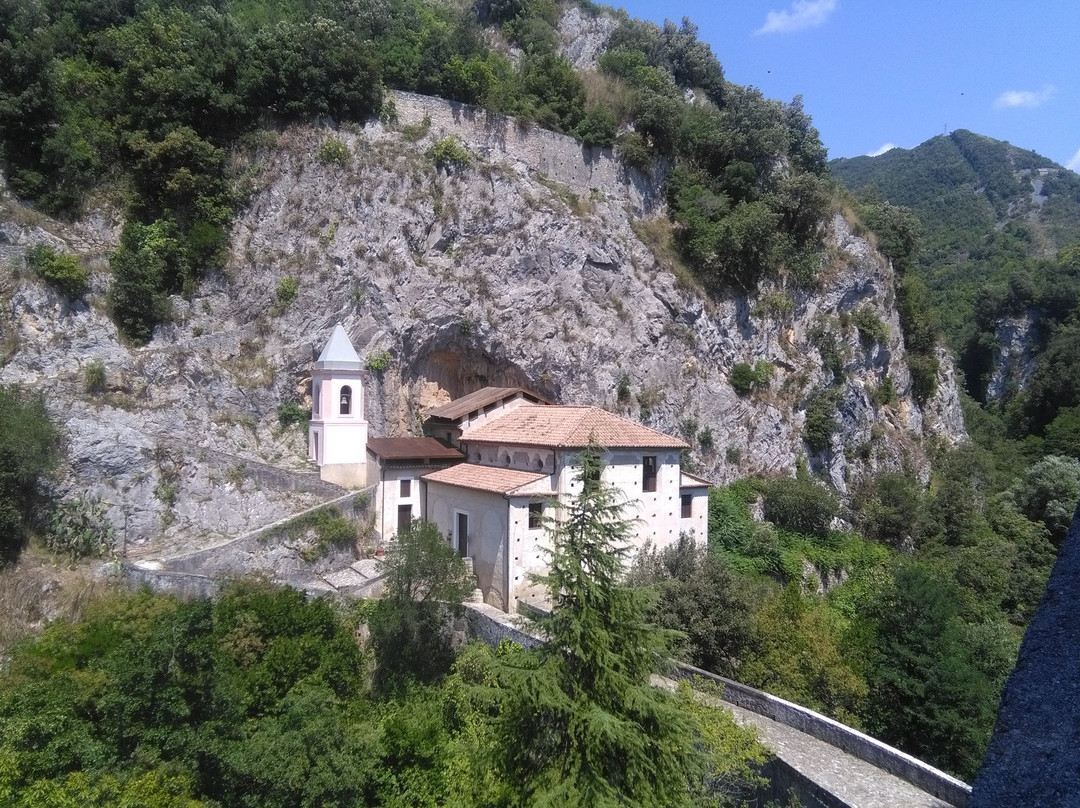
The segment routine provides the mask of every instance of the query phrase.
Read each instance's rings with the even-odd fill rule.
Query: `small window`
[[[409,498],[411,495],[411,478],[409,479],[400,479],[400,491],[399,496],[402,498]]]
[[[644,456],[642,467],[642,490],[645,492],[655,492],[657,485],[657,460],[656,456]]]
[[[347,415],[351,414],[351,398],[352,392],[350,386],[346,385],[341,388],[340,407],[340,415]]]
[[[538,502],[536,503],[529,503],[528,508],[528,525],[529,529],[537,529],[542,527],[543,515],[543,503]]]
[[[684,519],[692,518],[692,502],[693,498],[692,495],[684,494],[681,497],[681,517]]]

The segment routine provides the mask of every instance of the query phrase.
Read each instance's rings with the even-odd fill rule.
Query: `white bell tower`
[[[319,466],[321,479],[349,488],[359,488],[366,485],[366,453],[368,425],[364,416],[364,398],[361,376],[362,364],[343,326],[338,323],[314,366],[312,373],[312,415],[309,428],[309,457]]]

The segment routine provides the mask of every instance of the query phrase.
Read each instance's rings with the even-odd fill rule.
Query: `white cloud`
[[[1066,168],[1076,172],[1080,173],[1080,150],[1078,150],[1076,154],[1066,164]]]
[[[889,142],[887,142],[880,147],[876,150],[871,152],[866,156],[874,157],[879,156],[893,149],[897,148],[896,144]]]
[[[836,0],[795,0],[789,9],[778,11],[768,11],[764,25],[754,33],[758,34],[787,33],[821,25],[835,9],[837,4]]]
[[[994,102],[994,107],[999,109],[1018,108],[1032,108],[1040,106],[1054,95],[1055,89],[1052,85],[1047,85],[1038,91],[1026,91],[1010,90],[1002,93]]]

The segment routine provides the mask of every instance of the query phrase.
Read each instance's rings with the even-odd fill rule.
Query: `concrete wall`
[[[508,532],[509,504],[507,498],[500,494],[473,490],[427,481],[427,518],[439,527],[441,533],[452,536],[455,532],[458,511],[468,514],[470,531],[468,553],[472,559],[478,587],[483,591],[485,602],[500,609],[506,609],[511,597],[507,582],[508,572],[506,550]]]

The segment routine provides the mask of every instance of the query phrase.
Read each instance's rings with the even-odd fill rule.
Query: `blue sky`
[[[878,152],[891,145],[909,149],[934,136],[963,128],[1029,149],[1080,172],[1080,0],[957,0],[882,2],[871,0],[771,0],[725,3],[691,0],[661,3],[631,0],[620,4],[631,16],[662,23],[665,17],[679,22],[687,15],[699,28],[699,38],[709,43],[731,82],[759,87],[766,96],[788,101],[800,93],[831,157],[850,157]]]

